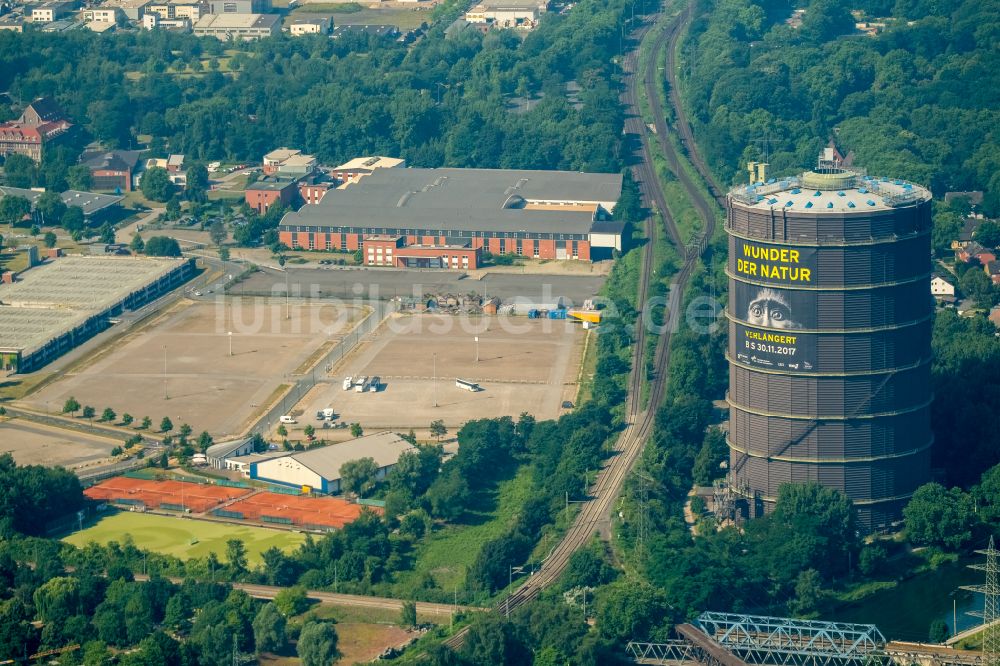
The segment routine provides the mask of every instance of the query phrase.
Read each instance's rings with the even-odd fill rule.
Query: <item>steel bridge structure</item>
[[[832,622],[740,614],[705,612],[700,615],[694,624],[684,624],[674,627],[679,639],[658,643],[630,642],[625,650],[636,663],[682,666],[697,664],[708,666],[889,666],[893,664],[932,666],[994,666],[984,663],[982,653],[955,650],[945,646],[888,642],[875,625]]]
[[[764,616],[707,612],[698,617],[697,624],[707,636],[749,664],[767,664],[777,666],[847,666],[868,664],[881,658],[885,653],[886,640],[876,626]]]

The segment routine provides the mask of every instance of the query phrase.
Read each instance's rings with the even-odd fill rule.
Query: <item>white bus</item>
[[[456,378],[456,387],[462,389],[472,392],[477,392],[483,390],[479,384],[472,382]]]
[[[370,385],[370,379],[366,376],[362,376],[357,379],[355,386],[355,391],[363,393],[367,391]]]
[[[373,376],[370,382],[369,391],[372,392],[378,392],[381,384],[380,376]]]

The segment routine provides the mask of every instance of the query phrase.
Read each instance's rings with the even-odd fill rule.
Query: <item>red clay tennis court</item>
[[[341,528],[357,519],[366,507],[333,497],[306,497],[267,492],[262,492],[237,501],[214,514],[219,516],[251,520],[260,522],[322,528]],[[368,507],[372,511],[380,512],[380,509]]]
[[[148,508],[160,508],[172,510],[187,510],[198,513],[207,511],[225,502],[249,494],[250,489],[175,481],[155,481],[125,477],[114,477],[84,490],[84,495],[91,499],[130,505],[142,505]]]

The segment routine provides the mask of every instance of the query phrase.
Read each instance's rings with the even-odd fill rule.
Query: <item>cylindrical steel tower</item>
[[[927,189],[898,180],[873,178],[854,171],[828,165],[795,177],[738,187],[729,193],[727,227],[729,238],[729,324],[730,486],[747,505],[750,517],[773,509],[780,484],[815,482],[843,491],[856,505],[861,523],[871,530],[897,521],[912,492],[928,479],[932,438],[929,419],[932,297],[929,288],[930,266],[931,196]]]

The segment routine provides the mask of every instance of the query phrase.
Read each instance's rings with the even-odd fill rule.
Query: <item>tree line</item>
[[[294,589],[281,593],[273,602],[263,603],[225,584],[191,580],[175,585],[154,570],[147,583],[136,581],[131,570],[121,562],[105,559],[92,548],[68,560],[58,541],[13,536],[0,543],[0,656],[23,659],[37,652],[56,649],[60,664],[68,666],[153,666],[167,664],[182,666],[229,666],[236,657],[243,661],[260,653],[297,654],[305,666],[328,666],[338,655],[338,636],[332,624],[303,613],[309,606],[302,590]],[[231,567],[245,566],[245,556],[235,542],[230,544]]]
[[[24,101],[43,94],[54,96],[88,135],[111,147],[134,147],[136,134],[152,135],[154,150],[165,145],[195,160],[253,160],[280,145],[297,146],[329,164],[368,154],[401,155],[413,166],[458,166],[618,171],[621,163],[620,131],[623,122],[613,81],[618,71],[611,57],[620,50],[619,23],[629,5],[624,0],[602,3],[586,0],[564,15],[553,14],[523,40],[511,31],[467,31],[445,40],[442,26],[432,27],[427,36],[410,48],[385,39],[369,41],[277,37],[243,45],[239,54],[227,58],[222,43],[159,30],[116,35],[11,33],[0,36],[0,85]],[[228,72],[212,70],[179,77],[163,54],[182,61],[225,57]],[[530,110],[515,113],[509,101],[517,95],[537,97]],[[565,84],[573,80],[580,86],[579,102],[568,100]]]
[[[863,11],[868,20],[887,18],[885,32],[873,38],[856,32],[848,6],[833,0],[813,0],[803,5],[806,11],[799,29],[785,24],[796,4],[783,0],[706,0],[697,6],[701,12],[681,53],[685,98],[699,143],[713,171],[727,180],[745,181],[744,162],[767,159],[773,173],[792,173],[812,165],[819,150],[832,138],[872,174],[903,178],[929,186],[938,197],[948,190],[984,190],[984,210],[994,215],[1000,214],[1000,165],[996,127],[1000,125],[999,66],[992,27],[1000,4],[995,0],[876,0],[850,5]]]

